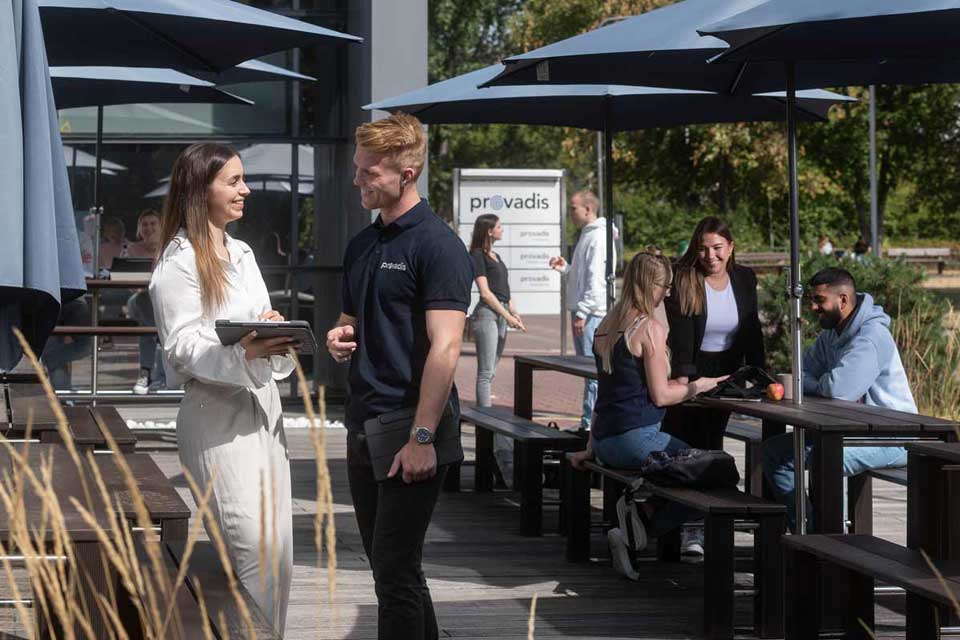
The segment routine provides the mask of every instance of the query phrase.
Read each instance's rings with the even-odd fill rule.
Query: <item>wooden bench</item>
[[[759,272],[779,271],[789,266],[789,254],[785,252],[757,252],[753,253],[738,253],[736,256],[736,262]]]
[[[927,266],[936,266],[938,274],[942,274],[945,268],[947,262],[951,257],[951,250],[948,248],[938,248],[929,247],[925,248],[891,248],[886,251],[886,255],[891,258],[900,259],[907,263],[920,264]]]
[[[137,439],[114,407],[101,405],[96,407],[88,406],[63,407],[67,422],[67,428],[71,435],[76,446],[82,450],[92,449],[96,452],[110,452],[109,446],[104,433],[110,433],[122,453],[133,453]],[[15,423],[4,423],[0,418],[0,431],[9,438],[20,438],[26,435],[28,418],[32,409],[34,417],[30,425],[32,436],[45,443],[61,443],[62,439],[56,425],[56,419],[44,396],[16,397],[12,403],[15,410]]]
[[[237,580],[237,589],[252,620],[254,637],[244,622],[240,609],[229,586],[228,577],[212,543],[197,541],[187,561],[188,567],[184,584],[173,594],[179,624],[171,624],[164,637],[176,640],[191,640],[205,637],[204,627],[207,623],[217,638],[238,638],[255,637],[259,640],[277,640],[281,638],[259,608],[246,588]],[[129,600],[119,596],[125,592],[119,581],[116,586],[118,597],[118,612],[120,621],[132,640],[142,640],[144,635],[137,610]],[[174,583],[185,552],[185,542],[166,543],[161,541],[159,551],[170,585]],[[145,542],[141,538],[136,542],[139,561],[144,568],[152,567]],[[202,593],[207,616],[205,620],[198,601]],[[170,600],[160,602],[159,610],[164,611]]]
[[[875,469],[847,478],[847,512],[850,525],[848,529],[850,533],[863,534],[873,534],[872,512],[873,492],[872,481],[876,479],[892,483],[904,487],[908,486],[907,468],[902,468]]]
[[[831,566],[847,570],[830,572],[830,580],[843,580],[842,589],[847,595],[846,602],[830,602],[823,605],[843,614],[842,622],[848,638],[865,640],[874,637],[874,584],[877,579],[906,591],[906,640],[932,640],[940,637],[941,606],[951,606],[951,596],[947,593],[921,553],[869,535],[808,535],[784,537],[783,543],[786,577],[786,600],[785,623],[787,640],[814,639],[819,638],[822,616],[819,601],[824,569]],[[933,561],[944,578],[946,587],[955,594],[960,594],[960,564],[955,562]]]
[[[494,433],[512,438],[516,444],[517,475],[521,509],[521,530],[524,535],[541,536],[543,521],[543,493],[542,480],[544,451],[576,451],[584,447],[584,441],[575,435],[552,428],[515,415],[504,409],[463,406],[461,410],[461,421],[475,425],[476,449],[475,491],[493,491],[495,461],[493,450]],[[448,473],[459,473],[458,469],[450,469]]]
[[[569,465],[569,453],[564,468],[564,490],[567,531],[567,559],[573,561],[587,561],[590,556],[590,473],[600,474],[604,480],[605,511],[609,510],[610,492],[607,485],[619,485],[628,499],[641,487],[658,497],[704,514],[704,632],[707,639],[732,638],[734,634],[735,559],[734,530],[736,520],[756,523],[754,543],[754,629],[760,638],[783,637],[783,565],[779,542],[786,529],[786,510],[784,506],[734,489],[704,489],[661,487],[646,481],[635,471],[610,469],[594,462],[585,462],[586,472],[577,471]],[[658,540],[658,556],[668,559],[679,559],[679,537],[676,531],[666,545],[664,539]]]

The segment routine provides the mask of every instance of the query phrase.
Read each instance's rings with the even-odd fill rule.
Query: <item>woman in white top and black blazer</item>
[[[705,376],[714,377],[732,374],[743,364],[765,367],[765,353],[761,327],[758,315],[757,278],[751,269],[735,264],[733,235],[726,223],[714,217],[706,217],[697,225],[687,250],[677,263],[673,295],[665,301],[670,331],[668,342],[672,353],[673,374],[683,381]],[[681,405],[669,408],[663,423],[664,430],[695,447],[722,450],[724,433],[730,412]]]

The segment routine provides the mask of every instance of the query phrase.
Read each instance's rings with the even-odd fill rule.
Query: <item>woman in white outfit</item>
[[[213,516],[225,539],[231,561],[240,580],[282,635],[291,581],[293,551],[290,472],[279,393],[275,380],[290,376],[295,364],[286,354],[291,342],[285,338],[257,339],[254,331],[232,346],[222,346],[214,330],[215,320],[283,320],[282,316],[271,308],[267,290],[250,247],[226,234],[225,225],[242,217],[244,199],[250,192],[244,183],[242,163],[235,150],[216,144],[194,144],[183,151],[174,163],[168,195],[164,205],[162,251],[148,288],[153,303],[169,387],[184,385],[185,393],[177,419],[177,439],[181,464],[190,472],[202,490],[213,483]],[[260,576],[261,509],[265,509],[268,563],[265,582]],[[279,559],[279,577],[273,578],[274,548]],[[261,482],[266,501],[261,505]]]

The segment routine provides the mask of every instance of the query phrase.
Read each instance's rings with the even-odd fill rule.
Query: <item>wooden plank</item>
[[[933,457],[952,464],[960,464],[960,443],[912,443],[906,445],[908,452]]]
[[[546,447],[555,446],[562,448],[567,448],[584,444],[582,439],[575,435],[537,423],[515,415],[506,410],[492,407],[461,407],[461,419],[468,422],[498,432],[520,441],[533,440]]]
[[[105,447],[106,441],[98,425],[88,407],[64,407],[68,428],[77,446],[90,448],[99,447]]]
[[[846,418],[833,415],[828,408],[821,405],[812,406],[806,404],[798,405],[788,402],[777,402],[765,399],[758,402],[722,398],[700,397],[697,402],[710,406],[762,419],[814,430],[856,433],[869,431],[869,424],[865,421]]]
[[[137,438],[129,428],[115,407],[101,405],[89,408],[93,417],[101,432],[110,434],[116,443],[120,451],[131,454],[135,448]]]
[[[556,371],[580,377],[597,379],[598,375],[594,359],[588,356],[529,355],[515,355],[513,361],[527,364],[535,369]]]
[[[124,458],[130,468],[151,518],[156,523],[169,519],[189,519],[191,514],[190,509],[180,496],[172,484],[150,456],[146,454],[127,454]],[[114,456],[104,455],[96,455],[95,460],[108,491],[113,499],[118,499],[127,518],[132,518],[136,516],[132,497]]]
[[[871,477],[893,483],[904,487],[908,486],[908,470],[905,468],[891,468],[889,469],[875,469],[865,472]]]
[[[249,635],[247,626],[243,622],[239,608],[232,593],[219,556],[211,543],[199,542],[194,547],[188,562],[188,579],[195,596],[199,584],[209,617],[220,638],[243,638]],[[261,640],[281,640],[279,636],[244,586],[237,580],[237,589],[251,616],[256,639]],[[181,564],[185,549],[185,542],[168,542],[164,543],[177,566]],[[221,611],[228,627],[220,629],[219,622]]]
[[[788,547],[799,549],[847,569],[870,575],[887,583],[899,587],[944,604],[950,604],[950,598],[919,552],[906,548],[876,537],[859,535],[818,535],[786,536],[781,543]],[[938,561],[934,563],[944,576],[948,589],[960,594],[960,563]]]

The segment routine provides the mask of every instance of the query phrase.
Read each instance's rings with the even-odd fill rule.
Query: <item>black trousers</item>
[[[724,434],[731,412],[711,408],[682,405],[675,405],[667,408],[661,427],[662,431],[666,432],[696,448],[711,450],[722,450]],[[697,357],[697,369],[700,377],[715,377],[732,374],[740,367],[742,358],[732,351],[721,352],[700,352]]]
[[[382,483],[375,481],[364,434],[349,432],[347,440],[347,469],[353,503],[365,551],[372,567],[378,604],[378,640],[438,640],[438,629],[432,601],[421,566],[424,538],[443,483],[447,467],[441,467],[433,479],[406,485],[399,476]]]

